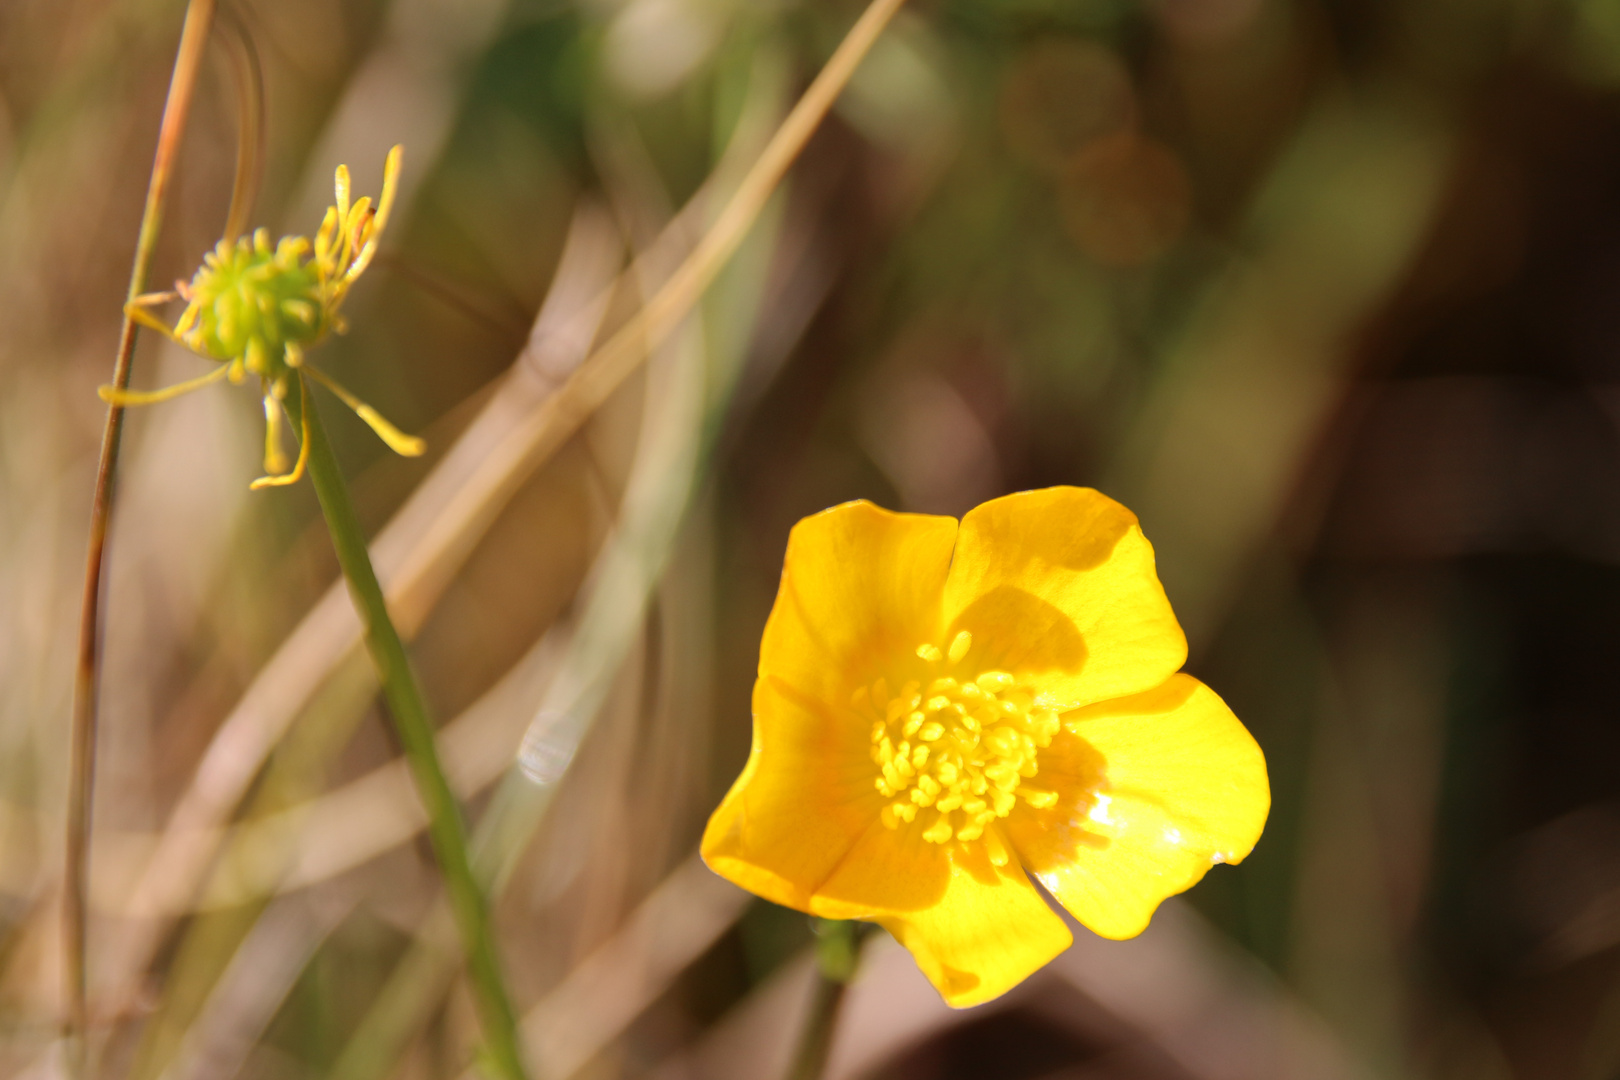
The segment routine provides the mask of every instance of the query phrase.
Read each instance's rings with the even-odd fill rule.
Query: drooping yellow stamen
[[[264,468],[266,473],[273,476],[283,474],[287,471],[287,464],[285,455],[281,445],[283,420],[282,409],[274,393],[266,392],[263,397],[263,404],[266,421],[266,437],[264,457]]]
[[[301,370],[309,373],[336,395],[376,432],[391,449],[403,456],[420,456],[425,450],[425,441],[418,437],[406,435],[324,372],[312,365],[305,363]]]
[[[379,196],[374,224],[374,232],[379,233],[386,227],[396,196],[402,167],[403,145],[394,145],[386,156],[382,188]]]
[[[155,330],[171,340],[179,341],[179,328],[172,329],[164,322],[151,313],[148,309],[168,302],[176,298],[179,294],[173,291],[143,294],[126,303],[124,309],[126,315],[139,324],[149,329]]]
[[[335,207],[328,207],[313,242],[314,263],[323,285],[327,279],[332,259],[332,244],[338,228],[338,215]]]
[[[345,164],[339,164],[335,171],[334,182],[336,217],[339,222],[343,222],[347,220],[350,205],[350,194],[351,182],[349,170]]]
[[[352,282],[368,267],[375,254],[380,236],[386,226],[397,192],[403,152],[402,146],[396,145],[390,151],[385,161],[383,184],[375,213],[365,225],[364,239],[357,245],[359,249],[344,277],[347,282]]]
[[[203,376],[154,391],[120,390],[110,385],[99,386],[96,393],[103,401],[124,407],[160,403],[180,396],[227,377],[231,369],[229,365],[221,365],[213,371]]]
[[[311,405],[306,382],[300,377],[299,382],[301,407],[300,412],[301,417],[300,450],[292,471],[283,475],[268,475],[257,479],[250,484],[250,490],[259,490],[266,487],[291,485],[301,479],[306,469],[310,450],[310,431],[309,410]],[[267,398],[266,403],[268,408],[271,400]]]

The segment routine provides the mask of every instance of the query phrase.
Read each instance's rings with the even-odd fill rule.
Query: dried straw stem
[[[100,605],[110,511],[123,425],[123,409],[114,403],[108,407],[95,484],[90,524],[73,705],[63,895],[63,967],[67,998],[66,1029],[74,1072],[83,1074],[87,1060],[85,1037],[88,1029],[87,924],[89,855],[95,761],[99,653]],[[176,156],[183,135],[206,42],[215,11],[215,0],[191,0],[186,14],[161,124],[127,294],[131,302],[145,291]],[[121,391],[129,385],[138,324],[126,311],[115,356],[112,385]]]
[[[904,0],[873,0],[796,104],[690,255],[644,307],[602,346],[548,399],[536,418],[538,457],[547,457],[571,437],[682,320],[738,248],[791,165],[847,83],[852,74]]]

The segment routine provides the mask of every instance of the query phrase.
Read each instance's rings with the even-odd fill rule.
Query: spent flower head
[[[261,229],[249,237],[220,240],[188,282],[177,282],[175,292],[143,295],[127,305],[130,316],[221,366],[205,376],[149,393],[104,386],[97,391],[104,400],[121,405],[149,404],[169,399],[223,378],[240,384],[249,374],[258,378],[267,422],[264,475],[252,487],[287,485],[301,477],[307,458],[308,428],[301,434],[299,459],[289,472],[282,446],[283,401],[294,388],[307,396],[306,374],[327,387],[359,415],[395,452],[414,457],[425,449],[421,439],[406,435],[305,358],[307,351],[330,333],[347,329],[340,310],[350,288],[372,262],[395,199],[403,148],[395,145],[386,158],[382,191],[374,207],[369,196],[350,201],[350,174],[344,165],[335,170],[335,204],[328,208],[314,239],[288,235],[272,246],[268,231]],[[187,304],[172,329],[152,314],[150,308],[179,297]]]
[[[1180,669],[1187,645],[1155,574],[1153,553],[1130,511],[1093,490],[1061,487],[1012,495],[980,505],[961,519],[887,512],[863,501],[841,505],[800,521],[790,537],[779,591],[761,642],[751,757],[705,830],[702,855],[717,873],[769,900],[827,918],[874,920],[893,932],[951,1006],[969,1006],[1003,994],[1071,944],[1071,933],[1031,884],[1031,874],[1078,920],[1106,938],[1141,933],[1160,901],[1195,884],[1213,864],[1239,862],[1257,842],[1269,809],[1269,785],[1260,748],[1218,696]]]

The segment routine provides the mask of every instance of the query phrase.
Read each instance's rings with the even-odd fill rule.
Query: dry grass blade
[[[166,1080],[217,1080],[238,1075],[267,1024],[316,951],[356,905],[357,896],[304,894],[279,901],[260,917],[213,992],[165,1076]]]
[[[578,622],[569,632],[553,678],[542,695],[525,703],[516,717],[554,717],[558,722],[545,729],[544,760],[537,762],[532,723],[519,758],[555,781],[565,772],[643,628],[645,605],[670,548],[696,473],[705,401],[705,358],[701,333],[696,324],[664,348],[651,367],[633,461],[618,519],[582,587]],[[335,1075],[346,1080],[386,1076],[456,973],[456,954],[442,903],[423,922],[412,945],[340,1058]],[[536,786],[525,780],[514,794],[511,769],[479,823],[475,838],[475,857],[482,879],[493,882],[492,895],[499,896],[541,810],[556,791],[555,782]],[[547,1075],[556,1072],[552,1062],[530,1053]],[[660,269],[655,258],[644,272],[656,276]]]
[[[567,1080],[625,1029],[639,1014],[671,984],[675,977],[715,942],[742,914],[752,897],[714,875],[695,854],[687,859],[647,896],[614,935],[595,949],[525,1015],[522,1022],[523,1035],[538,1059],[546,1062],[552,1080]],[[469,1071],[462,1080],[474,1080]]]
[[[87,932],[91,826],[95,766],[102,593],[109,520],[123,425],[123,408],[110,404],[107,413],[93,496],[75,678],[63,889],[63,947],[67,992],[67,1021],[74,1072],[84,1072],[88,1021]],[[215,0],[194,0],[188,5],[161,124],[126,299],[126,305],[145,291],[177,153],[185,130],[198,73],[214,15]],[[122,391],[129,384],[138,325],[126,308],[115,359],[112,385]]]

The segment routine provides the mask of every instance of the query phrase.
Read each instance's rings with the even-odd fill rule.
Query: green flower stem
[[[515,1017],[500,969],[484,892],[471,869],[466,828],[457,802],[450,789],[436,751],[433,726],[401,639],[389,615],[347,487],[308,389],[284,402],[295,427],[307,424],[308,468],[345,577],[364,621],[366,637],[404,753],[429,819],[428,831],[446,886],[449,904],[463,943],[469,975],[491,1062],[507,1080],[523,1080],[525,1073]]]
[[[853,921],[813,919],[817,936],[816,951],[817,978],[804,1028],[788,1076],[790,1080],[820,1080],[824,1072],[846,992],[858,969],[861,947],[865,938],[873,928],[871,924]]]

